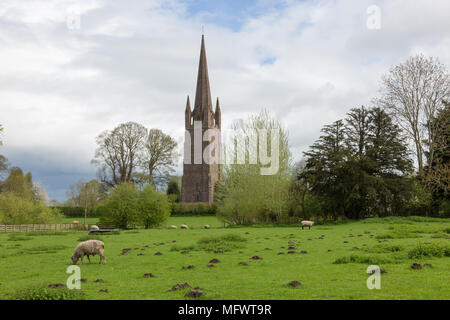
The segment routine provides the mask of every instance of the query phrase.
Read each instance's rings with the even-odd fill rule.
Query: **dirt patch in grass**
[[[192,288],[191,287],[188,283],[184,283],[182,284],[177,284],[172,287],[170,291],[174,291],[188,288]]]
[[[146,273],[142,276],[145,278],[153,278],[156,276],[151,273]]]
[[[301,286],[302,286],[302,283],[298,281],[292,281],[288,283],[287,286],[294,288]]]
[[[193,289],[195,290],[191,290],[187,293],[185,295],[186,298],[191,298],[196,299],[203,295],[204,295],[203,290],[204,289],[198,288]]]

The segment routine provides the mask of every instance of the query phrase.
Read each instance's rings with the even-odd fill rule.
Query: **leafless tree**
[[[0,178],[4,178],[4,176],[7,171],[8,167],[7,158],[0,154]],[[2,125],[0,125],[0,146],[4,145],[2,139],[3,131],[4,130]]]
[[[147,133],[147,129],[142,125],[134,122],[128,122],[117,126],[113,131],[105,131],[97,137],[97,148],[95,154],[95,158],[91,161],[99,167],[99,177],[102,183],[107,187],[111,187],[123,182],[132,181],[134,172],[138,166]]]
[[[39,182],[32,181],[33,187],[33,200],[35,200],[39,201],[47,206],[50,205],[50,200],[43,185]]]
[[[170,136],[158,129],[150,129],[146,138],[144,145],[144,149],[143,156],[141,160],[141,165],[148,183],[155,185],[155,177],[159,178],[167,176],[172,171],[178,157],[179,156],[175,150],[177,145],[176,141]]]
[[[438,111],[443,108],[442,100],[448,100],[450,93],[450,80],[449,75],[444,65],[436,58],[431,57],[427,59],[424,55],[420,54],[409,58],[405,62],[391,68],[388,74],[383,76],[380,91],[380,98],[374,101],[376,104],[389,110],[398,121],[400,126],[406,131],[414,144],[419,170],[419,174],[423,176],[423,172],[425,165],[424,161],[432,162],[434,155],[433,142],[436,138],[435,133],[431,124]],[[424,149],[425,145],[431,146],[428,151]],[[425,161],[425,153],[427,152],[427,158]]]
[[[84,223],[86,226],[87,213],[89,209],[92,209],[99,205],[104,199],[105,197],[103,186],[98,180],[94,179],[88,182],[80,181],[75,184],[70,186],[67,194],[69,198],[68,202],[70,205],[82,207],[84,208]]]

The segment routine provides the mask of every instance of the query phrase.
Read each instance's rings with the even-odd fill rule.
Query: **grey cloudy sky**
[[[322,1],[220,0],[214,1],[171,1],[142,0],[127,1],[1,0],[0,6],[0,123],[5,129],[3,146],[0,151],[11,163],[31,172],[53,199],[64,200],[67,187],[78,180],[94,178],[97,170],[90,162],[94,155],[96,135],[125,121],[135,121],[152,128],[160,128],[182,141],[184,130],[184,108],[187,94],[194,95],[202,25],[205,29],[207,55],[212,95],[220,97],[223,123],[226,128],[232,121],[266,108],[289,128],[291,148],[295,159],[300,159],[303,151],[319,137],[322,126],[343,117],[350,108],[366,105],[376,96],[380,77],[392,66],[417,53],[439,57],[444,64],[450,65],[450,0]],[[381,30],[367,29],[367,7],[377,5],[381,10]],[[73,15],[80,11],[80,24],[78,29]]]

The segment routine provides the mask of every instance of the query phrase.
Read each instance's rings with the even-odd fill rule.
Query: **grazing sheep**
[[[189,227],[187,225],[183,224],[179,226],[181,227],[179,228],[184,229],[189,229]]]
[[[172,225],[171,224],[170,229],[177,229],[177,226],[176,225]]]
[[[99,227],[96,225],[92,225],[91,227],[90,225],[90,230],[99,230]]]
[[[205,225],[204,228],[206,229],[210,229],[210,225]]]
[[[73,223],[71,224],[79,224],[79,221],[75,220],[71,222]]]
[[[104,244],[102,241],[96,240],[90,240],[79,243],[75,250],[75,251],[71,258],[74,265],[76,265],[79,259],[81,259],[81,265],[83,262],[83,258],[85,255],[88,257],[89,263],[91,263],[90,259],[90,255],[91,255],[95,256],[96,254],[100,255],[100,265],[103,260],[104,265],[105,263],[106,265],[106,260],[104,256]]]
[[[302,229],[303,230],[305,226],[309,227],[310,230],[311,228],[314,224],[314,222],[312,221],[301,221]]]

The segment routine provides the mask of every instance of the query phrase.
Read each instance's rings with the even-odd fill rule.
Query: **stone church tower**
[[[217,97],[215,112],[213,112],[208,72],[204,39],[204,35],[202,36],[201,48],[194,108],[191,112],[190,100],[188,95],[185,113],[185,127],[186,131],[185,144],[181,197],[181,202],[199,202],[212,203],[214,200],[214,188],[215,182],[219,180],[222,169],[221,160],[221,112],[219,104],[219,99]]]

